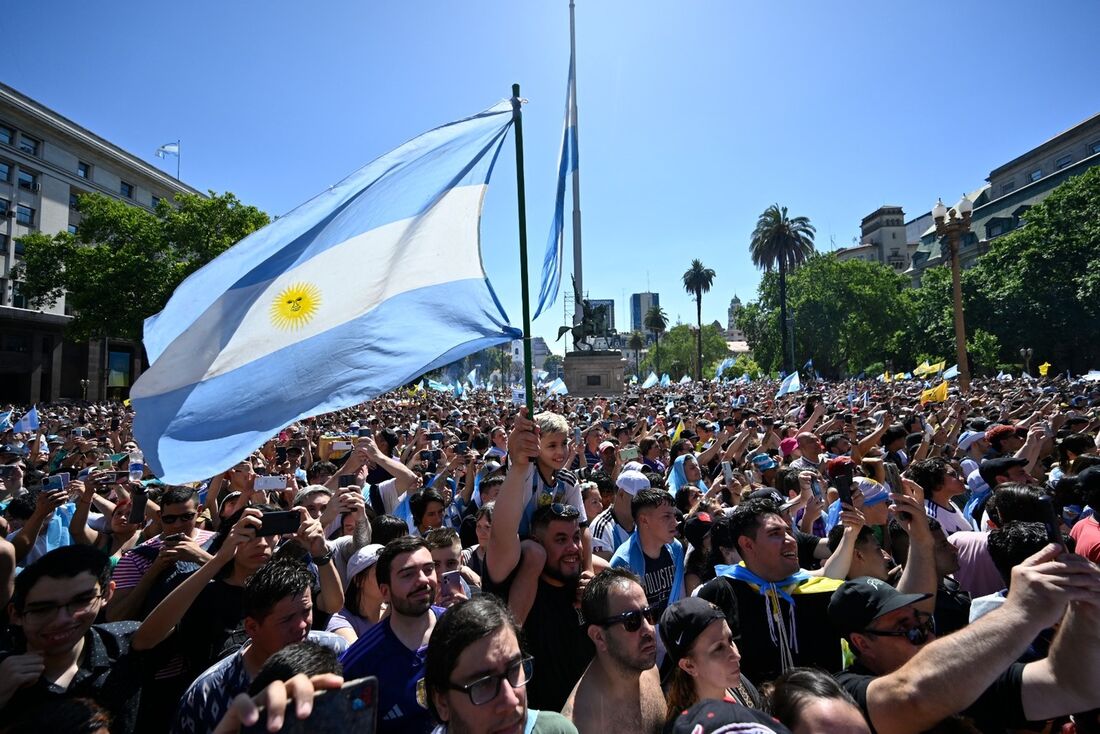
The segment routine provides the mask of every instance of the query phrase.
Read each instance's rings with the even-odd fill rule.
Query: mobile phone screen
[[[353,475],[341,475],[338,480],[338,487],[342,488],[350,486],[355,486],[356,481],[356,477]]]
[[[128,522],[132,524],[144,524],[147,499],[144,487],[136,490],[132,493],[131,503],[132,501]]]
[[[375,676],[346,682],[340,689],[320,692],[315,696],[310,717],[298,720],[289,706],[282,728],[277,730],[283,734],[317,734],[321,732],[355,732],[359,734],[375,734],[376,730],[378,691],[378,682]],[[262,711],[256,725],[241,728],[245,734],[267,734],[266,713]]]
[[[729,461],[722,461],[721,466],[725,482],[727,488],[732,486],[733,475],[732,466]]]
[[[286,481],[280,476],[257,476],[254,481],[253,489],[259,491],[280,490],[286,488]]]
[[[258,536],[269,536],[296,533],[301,525],[301,515],[295,511],[278,511],[263,513],[261,520],[261,526],[258,532]]]

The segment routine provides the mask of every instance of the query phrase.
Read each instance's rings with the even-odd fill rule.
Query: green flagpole
[[[518,213],[523,327],[524,363],[524,378],[526,402],[529,417],[534,417],[531,331],[531,322],[528,277],[527,239],[526,224],[523,149],[522,117],[520,91],[520,87],[517,83],[512,85],[512,101],[515,132]]]

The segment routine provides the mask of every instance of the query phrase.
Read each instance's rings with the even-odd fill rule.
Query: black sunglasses
[[[657,605],[650,605],[641,609],[631,610],[605,619],[594,623],[598,626],[606,628],[620,623],[623,624],[624,630],[631,633],[636,632],[640,629],[642,620],[643,619],[652,626],[656,624],[656,615]]]
[[[570,505],[561,503],[554,503],[549,505],[550,511],[556,518],[563,519],[574,519],[579,517],[579,511],[574,507]]]
[[[918,646],[924,644],[930,635],[935,633],[935,620],[933,616],[924,612],[917,612],[918,624],[910,629],[885,631],[870,629],[863,630],[864,634],[883,637],[904,637],[912,644]]]

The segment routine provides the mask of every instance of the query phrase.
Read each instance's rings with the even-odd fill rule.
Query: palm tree
[[[695,377],[696,381],[702,381],[702,340],[701,301],[703,293],[709,292],[716,274],[713,269],[705,267],[699,259],[693,259],[690,268],[682,275],[682,282],[686,292],[693,295],[696,301],[697,311],[696,350],[696,364]]]
[[[645,347],[645,340],[643,336],[640,332],[635,331],[631,333],[627,343],[628,347],[634,352],[635,364],[635,371],[640,380],[639,368],[640,358],[640,351]]]
[[[664,332],[668,325],[668,318],[663,309],[658,306],[654,305],[647,312],[643,322],[646,329],[654,334],[655,340],[655,360],[658,374],[660,370],[659,335]]]
[[[816,231],[805,216],[789,218],[785,207],[774,204],[766,209],[760,216],[753,233],[749,249],[754,266],[770,272],[775,268],[779,273],[780,330],[784,372],[791,373],[794,354],[788,353],[787,331],[788,327],[786,283],[787,274],[808,259],[815,251],[813,242]]]

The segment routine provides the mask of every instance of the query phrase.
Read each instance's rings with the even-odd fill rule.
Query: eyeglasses
[[[33,606],[26,608],[22,613],[24,620],[36,625],[49,623],[54,620],[61,609],[65,609],[69,617],[75,617],[90,611],[96,601],[105,597],[104,593],[89,592],[88,594],[82,595],[62,604]]]
[[[657,605],[650,605],[641,609],[631,610],[605,619],[594,623],[598,626],[606,628],[620,623],[623,624],[624,630],[631,633],[636,632],[640,629],[642,620],[643,619],[651,625],[656,625],[656,615]]]
[[[462,685],[448,684],[450,689],[466,693],[473,705],[479,706],[489,703],[499,695],[502,680],[507,679],[512,689],[524,687],[533,678],[533,657],[527,657],[510,664],[503,674],[487,675],[468,684]]]
[[[904,637],[912,644],[918,646],[924,644],[930,635],[935,633],[935,621],[933,616],[927,613],[917,611],[918,625],[908,629],[886,631],[870,629],[863,630],[864,634],[885,637]]]
[[[177,515],[165,514],[161,516],[161,523],[164,525],[170,525],[179,522],[190,522],[197,516],[196,512],[193,511]]]

